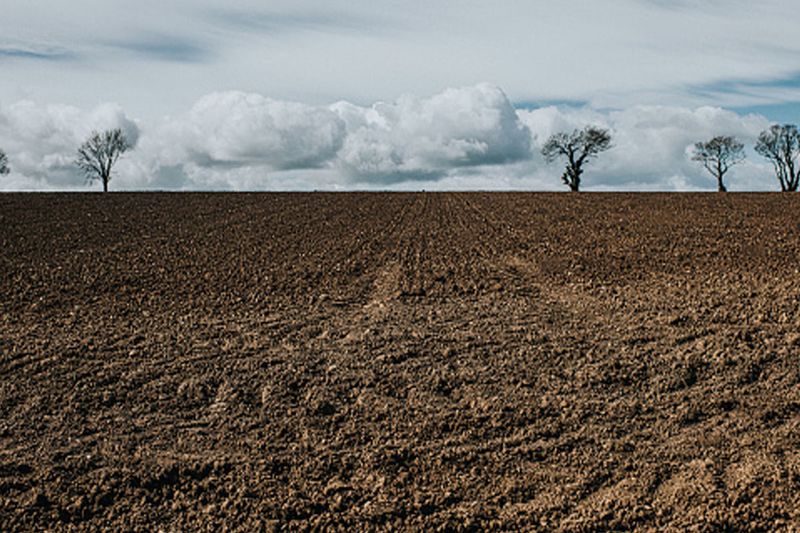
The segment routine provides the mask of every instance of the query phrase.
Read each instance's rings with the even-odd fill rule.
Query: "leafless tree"
[[[8,164],[8,158],[4,151],[0,148],[0,175],[5,175],[9,174],[10,170]]]
[[[800,133],[795,125],[790,124],[780,125],[775,124],[761,133],[755,147],[756,151],[772,163],[781,186],[781,190],[785,192],[792,192],[797,191],[800,184],[800,164],[797,163],[800,156]]]
[[[611,136],[608,130],[592,126],[588,126],[582,130],[575,130],[571,133],[556,133],[549,138],[542,149],[542,154],[548,162],[552,162],[562,157],[567,157],[567,164],[562,179],[565,184],[569,186],[571,191],[576,192],[580,191],[581,177],[584,171],[582,166],[590,159],[596,157],[599,153],[611,148]]]
[[[121,129],[113,129],[102,132],[94,132],[78,150],[78,156],[75,162],[83,171],[88,181],[101,180],[104,192],[108,192],[108,183],[111,179],[112,169],[120,156],[132,147]]]
[[[694,145],[693,160],[701,162],[708,171],[716,178],[719,192],[727,192],[727,188],[724,184],[724,177],[731,167],[745,160],[744,144],[738,141],[735,137],[729,136],[717,136],[706,142],[699,142]]]

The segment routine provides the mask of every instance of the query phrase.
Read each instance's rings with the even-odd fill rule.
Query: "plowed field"
[[[520,193],[370,194],[151,194],[0,194],[0,530],[106,530],[529,530],[590,531],[606,529],[799,530],[800,514],[800,196],[785,194],[524,194]]]

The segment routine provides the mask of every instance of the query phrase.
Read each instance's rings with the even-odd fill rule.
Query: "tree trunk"
[[[103,192],[108,192],[108,180],[104,179],[103,182]]]
[[[579,192],[581,179],[581,175],[583,172],[578,163],[571,162],[567,172],[569,176],[569,185],[571,192]]]
[[[724,184],[723,179],[727,169],[723,167],[721,153],[717,159],[715,172],[713,173],[716,175],[718,184],[718,192],[728,192]]]

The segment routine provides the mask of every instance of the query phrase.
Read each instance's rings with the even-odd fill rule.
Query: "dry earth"
[[[0,530],[465,530],[799,530],[800,514],[800,196],[787,194],[148,194],[7,194],[0,197]]]

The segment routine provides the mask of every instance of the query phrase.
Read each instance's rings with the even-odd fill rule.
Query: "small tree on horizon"
[[[0,148],[0,175],[6,175],[10,173],[10,169],[8,165],[8,158],[5,152]]]
[[[108,192],[108,183],[111,178],[113,167],[121,155],[132,147],[120,128],[99,132],[94,131],[79,149],[75,163],[85,173],[88,182],[98,180],[102,182],[104,192]]]
[[[611,136],[608,130],[592,126],[588,126],[582,130],[575,130],[571,133],[560,132],[551,136],[542,148],[541,152],[547,162],[551,163],[562,157],[566,157],[567,161],[565,172],[562,176],[562,181],[569,186],[572,192],[580,192],[581,177],[584,171],[583,166],[587,161],[595,157],[600,153],[611,148]]]
[[[694,145],[692,160],[701,162],[709,173],[717,179],[718,192],[727,192],[727,188],[724,184],[724,177],[731,167],[744,161],[746,157],[744,150],[744,144],[738,141],[735,137],[729,136],[717,136],[706,142],[699,142]]]
[[[800,134],[796,125],[788,124],[781,125],[775,124],[760,134],[755,147],[756,151],[772,163],[777,177],[780,183],[782,192],[796,192],[800,183],[800,165],[797,160],[800,156]]]

